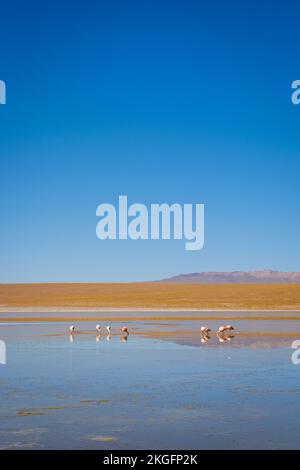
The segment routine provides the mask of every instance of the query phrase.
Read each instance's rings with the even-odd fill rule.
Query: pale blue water
[[[7,365],[0,365],[0,449],[167,449],[219,448],[244,449],[300,448],[300,367],[291,363],[292,350],[290,346],[293,339],[300,339],[300,335],[295,333],[295,337],[267,338],[237,336],[229,343],[220,344],[214,336],[208,344],[200,343],[198,333],[184,335],[192,329],[192,323],[175,325],[181,333],[166,339],[154,339],[140,334],[148,328],[172,331],[176,329],[173,323],[162,325],[130,324],[131,332],[127,342],[120,342],[119,325],[112,325],[114,331],[110,342],[103,336],[98,342],[91,323],[76,325],[81,332],[70,341],[67,324],[48,324],[0,325],[0,339],[5,340],[7,347]],[[290,322],[289,327],[285,324],[284,331],[293,331],[295,324]],[[273,330],[279,330],[277,322]]]

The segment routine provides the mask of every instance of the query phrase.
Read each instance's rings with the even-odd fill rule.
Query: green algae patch
[[[83,404],[107,404],[111,402],[111,400],[108,400],[103,399],[99,400],[81,400],[80,403]]]
[[[16,411],[18,412],[15,414],[20,417],[37,416],[42,416],[46,414],[46,413],[39,410],[24,409]]]
[[[117,440],[115,437],[109,436],[97,436],[95,437],[90,437],[89,439],[94,441],[101,442],[111,442]]]

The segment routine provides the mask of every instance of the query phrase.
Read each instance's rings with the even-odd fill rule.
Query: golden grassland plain
[[[0,312],[19,311],[34,311],[38,309],[53,311],[64,311],[68,309],[91,310],[145,310],[179,310],[300,310],[300,284],[179,284],[157,283],[139,283],[117,284],[102,283],[96,284],[63,284],[0,284]]]

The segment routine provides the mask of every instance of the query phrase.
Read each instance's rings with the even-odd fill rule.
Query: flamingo
[[[98,323],[96,326],[97,333],[98,331],[100,334],[101,328],[101,327]]]
[[[211,329],[207,327],[202,326],[200,329],[201,333],[204,335],[208,335],[211,331]]]
[[[211,329],[207,327],[203,326],[200,328],[201,338],[201,343],[207,343],[210,339],[211,338],[209,333],[211,332]]]
[[[234,330],[235,328],[231,325],[226,325],[226,329],[229,330]]]
[[[220,326],[218,330],[218,333],[225,333],[223,332],[234,330],[234,327],[230,325],[225,325],[227,326]]]
[[[70,328],[69,327],[71,333],[73,333],[75,330],[75,326],[73,325],[71,325]]]
[[[109,326],[106,327],[106,328],[110,336],[111,331],[111,327]]]
[[[129,332],[127,327],[123,326],[121,329],[122,333],[127,333],[125,334],[129,335]]]

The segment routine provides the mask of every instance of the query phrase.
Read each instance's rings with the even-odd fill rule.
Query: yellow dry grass
[[[145,283],[133,283],[129,284],[0,284],[0,308],[47,308],[51,309],[82,308],[147,309],[187,309],[254,310],[300,310],[300,284],[271,285],[237,284],[181,284]]]

